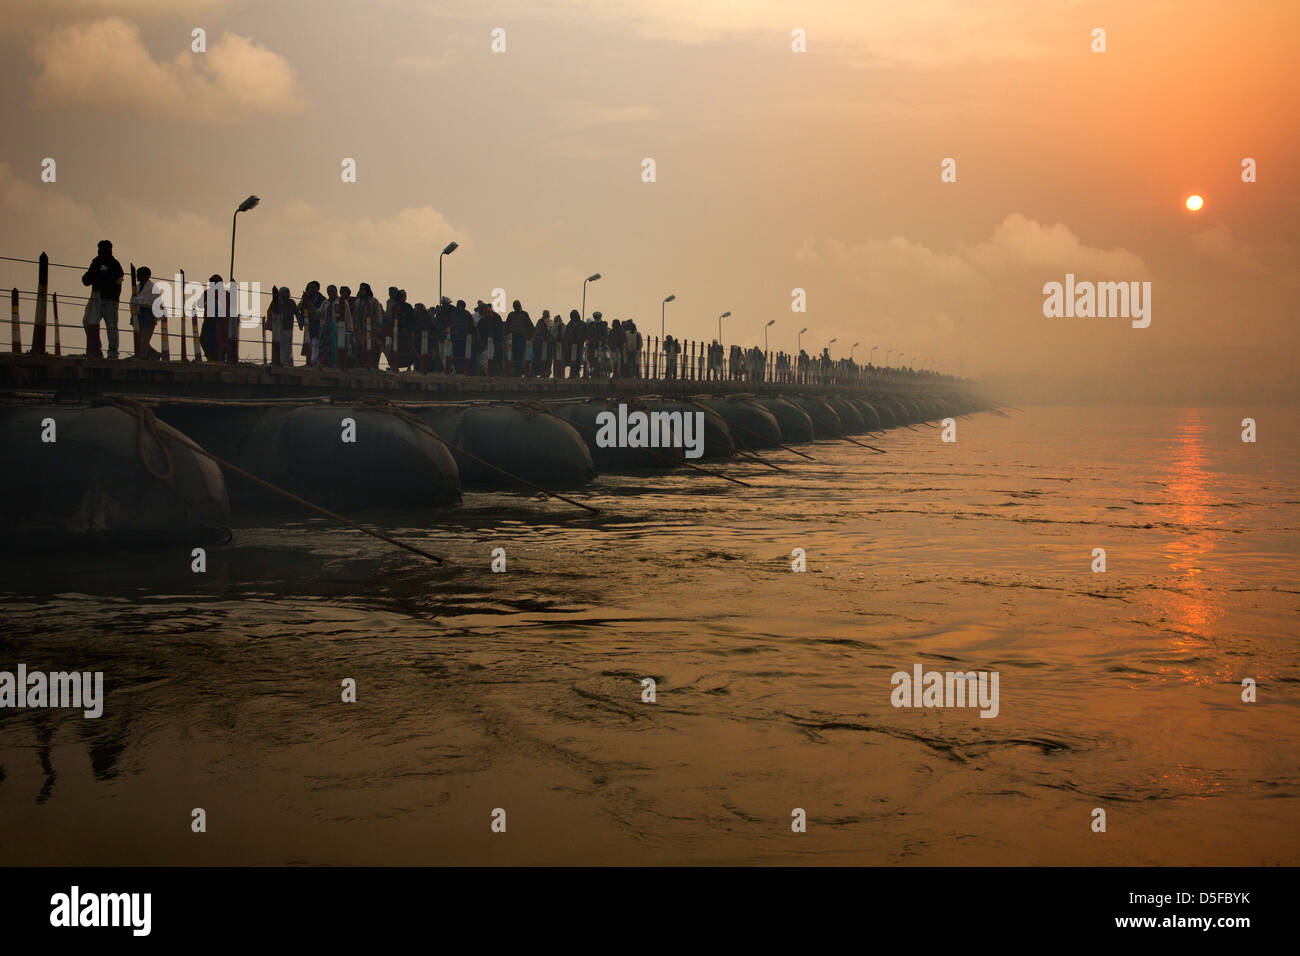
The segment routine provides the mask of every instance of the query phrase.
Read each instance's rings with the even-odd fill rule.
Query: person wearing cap
[[[152,349],[150,345],[153,330],[158,318],[158,304],[161,294],[151,278],[151,270],[147,267],[141,266],[136,269],[136,293],[130,298],[130,304],[135,316],[135,326],[139,332],[140,352],[137,358],[151,359],[159,356],[159,353]]]
[[[118,322],[118,308],[124,271],[120,263],[113,255],[111,240],[101,240],[97,247],[97,254],[82,278],[82,283],[92,289],[89,322],[83,321],[89,327],[93,325],[97,341],[99,324],[102,320],[106,327],[109,352],[108,359],[117,359],[119,347]]]

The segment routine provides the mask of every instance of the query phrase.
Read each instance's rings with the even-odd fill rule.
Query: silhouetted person
[[[226,354],[228,316],[233,309],[230,292],[219,274],[214,274],[209,279],[209,284],[204,297],[204,316],[200,336],[200,343],[206,359],[211,362],[221,362]]]
[[[130,305],[135,315],[135,325],[139,332],[140,352],[137,358],[153,359],[159,354],[151,348],[150,342],[157,319],[155,312],[155,304],[160,297],[160,293],[151,279],[151,272],[147,267],[141,266],[136,269],[137,290],[130,300]]]
[[[293,367],[292,349],[293,327],[296,319],[301,327],[301,313],[292,298],[288,287],[281,287],[274,290],[272,301],[267,313],[265,327],[272,333],[272,365],[287,367]]]
[[[118,308],[124,271],[121,265],[112,254],[112,243],[108,240],[101,240],[98,244],[96,256],[82,278],[83,285],[91,287],[91,315],[98,339],[98,324],[103,321],[107,329],[108,359],[117,359],[119,348],[118,323]]]
[[[384,311],[368,283],[361,282],[353,306],[354,336],[356,340],[358,361],[362,368],[377,368],[378,338],[382,330]]]
[[[528,313],[523,310],[519,300],[514,300],[513,309],[507,316],[505,330],[509,337],[510,367],[515,377],[523,376],[529,341],[533,331],[533,323]]]
[[[321,312],[326,300],[320,291],[320,282],[313,280],[307,285],[299,303],[299,307],[305,324],[305,333],[302,351],[308,366],[318,365],[319,361]]]

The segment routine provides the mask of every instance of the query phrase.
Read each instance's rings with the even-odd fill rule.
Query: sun
[[[1194,212],[1201,210],[1204,204],[1204,199],[1199,195],[1191,195],[1186,199],[1185,204],[1187,209]]]

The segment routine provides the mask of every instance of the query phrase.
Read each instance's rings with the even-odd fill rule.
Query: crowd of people
[[[355,290],[311,281],[295,300],[288,286],[274,288],[261,325],[270,342],[271,365],[286,367],[299,363],[313,367],[379,369],[382,358],[389,370],[538,378],[686,378],[717,381],[816,383],[861,381],[864,377],[916,372],[857,365],[850,359],[833,360],[826,348],[816,357],[801,349],[797,355],[719,343],[683,343],[671,335],[649,342],[631,318],[607,321],[599,310],[587,318],[572,309],[566,321],[560,311],[545,310],[535,321],[517,299],[505,317],[480,299],[471,311],[464,301],[443,297],[435,307],[409,302],[405,290],[390,286],[382,303],[365,281]],[[98,326],[106,325],[109,359],[119,357],[118,306],[125,274],[106,240],[81,281],[93,290],[85,314],[88,355],[103,356]],[[239,362],[240,319],[235,289],[216,274],[209,277],[196,342],[206,361],[233,364]],[[137,357],[159,358],[151,343],[157,321],[155,305],[161,294],[146,266],[135,270],[130,310]]]

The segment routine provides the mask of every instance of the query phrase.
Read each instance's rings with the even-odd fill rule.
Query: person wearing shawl
[[[381,332],[384,311],[368,283],[363,282],[359,284],[353,313],[354,335],[356,341],[358,360],[361,367],[369,369],[377,367],[378,353],[376,346],[377,338]]]
[[[339,293],[343,306],[345,327],[340,337],[340,356],[339,369],[345,370],[349,361],[357,365],[355,325],[355,298],[352,294],[351,287],[341,285]]]
[[[327,288],[327,298],[321,309],[319,325],[319,337],[318,364],[323,367],[331,367],[337,363],[338,327],[340,317],[340,303],[337,286],[331,284]]]
[[[159,353],[152,349],[150,342],[158,316],[155,311],[160,292],[151,279],[151,271],[146,267],[142,266],[136,269],[137,290],[130,300],[130,304],[136,315],[136,327],[139,331],[140,353],[137,358],[151,359],[159,357]]]
[[[415,348],[415,370],[421,373],[425,372],[427,368],[429,347],[432,340],[432,321],[428,308],[422,303],[416,303],[413,308],[412,333],[412,338]]]
[[[530,357],[526,372],[529,377],[543,378],[547,376],[550,366],[550,347],[552,339],[552,325],[549,310],[544,310],[536,325],[530,347]]]
[[[474,326],[473,318],[467,308],[464,300],[458,300],[449,316],[449,334],[451,345],[452,371],[457,374],[465,374],[469,349],[472,345]]]
[[[204,300],[204,317],[200,334],[200,345],[208,362],[219,362],[224,359],[226,352],[226,318],[233,309],[230,294],[219,273],[210,277]]]
[[[272,336],[272,365],[284,367],[293,367],[292,337],[295,319],[302,328],[301,312],[293,300],[288,287],[279,287],[274,292],[271,304],[268,309],[264,327],[270,331]]]
[[[304,337],[301,350],[308,366],[319,365],[320,331],[321,310],[325,300],[320,291],[320,282],[313,280],[306,287],[299,302],[300,316],[300,327],[304,328]]]

